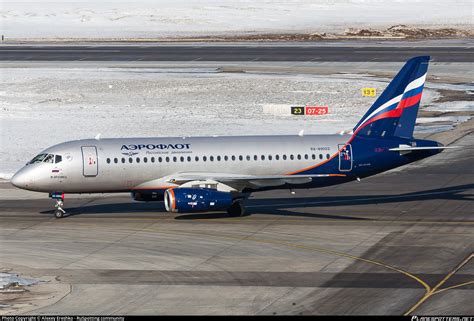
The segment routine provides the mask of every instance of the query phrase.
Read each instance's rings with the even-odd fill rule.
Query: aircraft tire
[[[245,208],[243,205],[242,201],[236,201],[232,203],[232,204],[227,210],[228,215],[232,217],[241,217],[245,215]]]
[[[59,219],[64,217],[64,212],[58,209],[56,209],[54,214],[56,219]]]

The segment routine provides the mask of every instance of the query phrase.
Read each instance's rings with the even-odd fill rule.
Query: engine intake
[[[233,200],[230,192],[223,192],[205,188],[174,188],[170,189],[167,189],[164,194],[164,199],[165,207],[168,212],[176,212],[183,213],[213,211],[223,210],[228,209],[231,205]]]

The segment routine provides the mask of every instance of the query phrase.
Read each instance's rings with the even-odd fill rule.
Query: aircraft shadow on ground
[[[282,199],[251,199],[246,202],[247,216],[254,214],[266,214],[284,216],[302,217],[323,218],[347,220],[366,220],[368,219],[355,216],[345,216],[339,215],[310,213],[295,211],[295,209],[304,208],[333,207],[341,206],[374,205],[429,200],[474,200],[474,193],[465,194],[468,190],[474,190],[474,184],[466,184],[455,186],[400,194],[343,196],[306,197]],[[162,202],[157,202],[143,203],[130,201],[130,203],[88,204],[76,207],[66,207],[67,215],[108,214],[149,213],[165,213],[165,209]],[[175,219],[180,220],[188,220],[209,219],[230,218],[225,211],[217,212],[176,215]],[[53,210],[39,212],[42,214],[53,214]]]

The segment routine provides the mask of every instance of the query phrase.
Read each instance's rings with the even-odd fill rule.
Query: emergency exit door
[[[342,171],[351,171],[353,162],[352,148],[350,144],[345,145],[341,144],[342,145],[338,145],[339,153],[339,170]]]
[[[83,165],[83,175],[87,177],[92,177],[97,176],[98,172],[98,167],[97,150],[95,146],[82,146],[81,149],[82,149]]]

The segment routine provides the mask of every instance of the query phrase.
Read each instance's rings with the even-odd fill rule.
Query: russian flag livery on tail
[[[391,82],[379,98],[375,102],[354,128],[354,134],[359,136],[382,137],[398,137],[409,138],[413,137],[413,132],[428,68],[429,56],[420,56],[408,60],[404,66]]]

